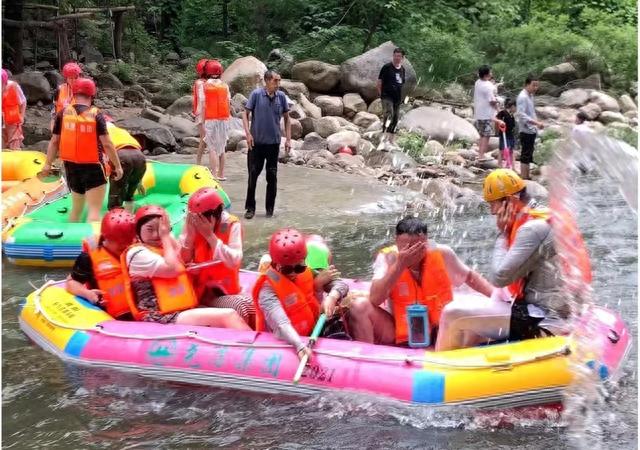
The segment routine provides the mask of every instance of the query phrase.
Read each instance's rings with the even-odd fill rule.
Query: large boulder
[[[559,105],[565,107],[576,108],[585,105],[589,100],[589,93],[585,89],[577,88],[575,89],[571,89],[564,92],[560,95],[559,101]]]
[[[320,119],[322,116],[322,112],[321,108],[316,105],[309,100],[305,95],[301,94],[298,99],[299,104],[303,109],[308,117],[315,119]]]
[[[323,116],[342,116],[344,109],[342,98],[335,96],[322,95],[315,98],[313,103],[321,109]]]
[[[602,110],[598,104],[594,103],[589,103],[579,108],[579,111],[584,113],[587,116],[588,120],[594,120],[598,118],[602,111]]]
[[[52,88],[56,88],[60,85],[64,83],[65,81],[64,77],[56,70],[51,70],[44,73],[44,76],[47,80]]]
[[[443,95],[445,99],[464,104],[470,104],[471,100],[468,90],[463,87],[460,83],[454,82],[447,85],[444,90]]]
[[[329,93],[335,88],[340,80],[340,67],[320,61],[312,60],[296,63],[292,68],[292,78],[301,81],[310,89],[315,92],[324,93]]]
[[[339,131],[341,125],[337,118],[331,116],[327,116],[319,119],[315,122],[315,130],[321,137],[326,138],[335,133]]]
[[[357,92],[369,103],[378,97],[378,94],[376,85],[381,67],[392,60],[393,51],[396,46],[393,42],[387,41],[379,46],[360,55],[349,59],[341,64],[340,68],[341,76],[341,86],[344,91],[349,92]],[[403,65],[405,68],[405,83],[403,89],[403,95],[410,95],[416,87],[417,83],[416,73],[408,59],[404,59]]]
[[[117,89],[123,89],[124,87],[123,83],[113,74],[108,72],[101,72],[95,76],[95,80],[98,88]]]
[[[637,111],[637,108],[638,109],[636,104],[633,100],[630,95],[626,94],[623,94],[620,98],[620,104],[622,112]]]
[[[104,58],[102,54],[94,47],[88,43],[83,46],[81,52],[81,56],[83,56],[84,62],[85,64],[92,63],[97,63],[101,64],[104,62]]]
[[[190,120],[180,117],[165,114],[160,118],[159,123],[166,126],[170,128],[172,132],[177,139],[181,140],[186,137],[195,137],[199,136],[199,132],[196,124]]]
[[[290,106],[289,113],[290,117],[300,120],[306,117],[306,114],[303,107],[298,103],[294,103],[294,104]]]
[[[304,141],[302,145],[301,150],[322,150],[327,148],[327,140],[315,132],[311,132],[305,136]]]
[[[237,59],[224,70],[222,77],[222,81],[228,84],[232,94],[240,93],[248,98],[252,91],[257,88],[263,86],[263,77],[267,69],[264,63],[252,56],[245,56]]]
[[[266,65],[270,68],[278,72],[283,78],[291,76],[291,72],[294,64],[294,57],[289,53],[285,50],[277,48],[270,51],[266,61]]]
[[[235,129],[229,130],[226,148],[227,151],[236,151],[239,143],[244,140],[246,141],[246,137],[244,131]]]
[[[548,81],[544,80],[540,80],[538,89],[537,94],[540,95],[558,96],[563,89]]]
[[[542,80],[546,80],[556,85],[561,85],[566,83],[577,78],[577,70],[575,66],[570,63],[566,62],[554,66],[548,67],[544,69],[540,78]]]
[[[590,100],[598,105],[604,111],[620,112],[620,107],[616,99],[605,93],[597,91],[593,91],[590,95]]]
[[[302,126],[303,132],[303,136],[305,136],[310,133],[315,132],[316,130],[317,123],[319,119],[316,119],[308,116],[300,120],[300,122]]]
[[[25,72],[13,76],[12,79],[18,83],[21,87],[29,104],[34,104],[40,101],[47,103],[51,102],[51,87],[44,75],[40,72],[34,72]]]
[[[400,122],[399,128],[419,133],[426,139],[432,139],[444,143],[453,140],[462,140],[470,142],[476,142],[479,138],[479,134],[473,125],[466,120],[455,115],[449,111],[427,106],[423,106],[410,111],[406,113]]]
[[[380,121],[376,115],[365,111],[359,111],[353,119],[353,123],[359,127],[365,129],[367,129],[373,124]]]
[[[280,89],[283,91],[289,96],[295,99],[299,98],[300,94],[305,95],[307,98],[309,95],[309,91],[306,85],[302,82],[285,79],[281,79]]]
[[[539,118],[544,120],[547,119],[556,119],[560,116],[559,115],[557,108],[552,106],[545,106],[541,107],[537,107],[535,108],[536,112]]]
[[[354,117],[358,113],[362,111],[366,111],[367,107],[366,103],[359,94],[355,93],[348,93],[343,96],[344,112],[344,116],[350,119]]]
[[[372,150],[365,158],[367,165],[376,168],[388,168],[397,172],[416,167],[417,163],[408,155],[404,152],[395,150],[391,151]]]
[[[600,74],[596,73],[589,76],[583,79],[577,79],[566,83],[566,88],[569,89],[578,88],[587,89],[602,90],[602,83]]]
[[[176,140],[170,128],[169,127],[142,117],[134,117],[126,119],[120,120],[116,122],[118,126],[125,129],[137,139],[143,138],[144,148],[152,148],[156,147],[173,148],[177,146]]]
[[[381,118],[383,114],[383,111],[381,99],[377,98],[370,103],[368,108],[367,111]]]
[[[191,113],[193,106],[193,99],[192,95],[184,95],[175,101],[166,109],[165,113],[171,115],[179,115],[183,113]]]
[[[615,122],[626,122],[627,119],[619,112],[611,111],[604,111],[598,116],[598,121],[604,124],[609,124]]]
[[[236,115],[240,115],[244,110],[244,108],[248,100],[245,96],[239,93],[236,93],[231,99],[231,108],[235,116]]]
[[[336,154],[342,147],[350,147],[354,152],[357,151],[359,144],[361,138],[359,133],[352,131],[340,131],[331,135],[327,139],[327,146],[329,150],[332,154]]]
[[[163,108],[167,108],[171,106],[174,102],[178,100],[181,96],[180,94],[172,90],[162,90],[152,96],[151,100],[153,104],[159,106]]]
[[[303,136],[303,128],[299,120],[294,118],[290,118],[291,135],[291,139],[294,140],[301,139]],[[285,136],[284,121],[283,117],[280,122],[280,125],[282,136]]]

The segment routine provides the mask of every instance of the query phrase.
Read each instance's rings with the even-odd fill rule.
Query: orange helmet
[[[78,78],[73,84],[72,91],[73,89],[73,94],[79,94],[88,96],[93,97],[95,96],[97,91],[96,86],[93,80],[89,78]]]
[[[65,79],[66,78],[75,78],[79,77],[82,72],[82,70],[78,64],[74,62],[68,62],[63,66],[62,73]]]
[[[220,76],[223,72],[223,67],[221,63],[217,60],[210,60],[208,61],[207,61],[204,68],[204,72],[206,76],[215,75]]]
[[[207,59],[200,59],[197,63],[195,69],[198,76],[202,76],[204,74],[204,70],[207,63]]]
[[[269,253],[273,262],[280,265],[292,265],[303,262],[305,260],[307,253],[306,241],[304,235],[300,232],[291,228],[287,228],[278,231],[272,235],[269,246]]]
[[[202,213],[216,209],[224,204],[223,199],[215,189],[210,187],[203,187],[192,194],[188,202],[188,208],[189,212],[198,213]]]

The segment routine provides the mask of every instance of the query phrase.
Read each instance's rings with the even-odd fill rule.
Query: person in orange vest
[[[123,172],[123,176],[118,180],[111,179],[109,184],[108,209],[119,208],[124,207],[125,210],[132,212],[134,206],[133,199],[134,195],[142,180],[146,171],[146,158],[142,151],[142,147],[138,141],[127,131],[114,125],[113,120],[109,117],[105,117],[107,124],[107,130],[117,152]]]
[[[2,68],[2,136],[4,148],[15,150],[21,149],[24,137],[22,128],[25,118],[27,102],[24,94],[18,83],[9,79],[9,72]]]
[[[421,219],[413,217],[405,217],[398,222],[396,229],[395,245],[382,249],[376,257],[369,298],[359,298],[354,300],[349,310],[350,330],[354,339],[364,342],[391,345],[405,345],[408,341],[407,307],[417,303],[427,307],[430,327],[434,336],[438,327],[442,310],[453,298],[453,288],[465,284],[486,296],[490,296],[494,287],[482,276],[465,265],[449,246],[429,242],[426,223]]]
[[[65,82],[56,87],[52,100],[52,106],[50,128],[52,132],[55,124],[56,115],[60,113],[65,107],[75,103],[73,92],[73,85],[82,73],[81,67],[75,62],[68,62],[63,67],[62,74],[65,79]]]
[[[205,147],[204,136],[204,124],[201,119],[202,119],[200,114],[198,114],[198,95],[199,87],[206,81],[205,66],[208,60],[206,59],[200,59],[195,68],[197,76],[192,88],[192,113],[199,132],[199,144],[196,156],[196,164],[199,165],[201,164],[203,152]]]
[[[100,213],[106,192],[107,182],[107,165],[110,161],[114,168],[112,176],[115,181],[123,177],[123,171],[118,155],[108,134],[105,118],[98,108],[91,105],[96,92],[96,87],[93,81],[87,78],[80,78],[74,82],[73,89],[75,104],[66,106],[56,117],[53,134],[48,146],[46,162],[41,173],[46,176],[50,174],[52,163],[60,151],[60,158],[64,163],[65,175],[72,197],[72,207],[69,217],[69,222],[78,222],[87,202],[87,222],[100,221]]]
[[[125,294],[135,320],[167,324],[174,323],[229,328],[241,330],[252,330],[245,321],[232,308],[198,308],[198,300],[184,264],[180,257],[180,244],[171,236],[168,216],[163,207],[148,205],[137,209],[135,216],[136,235],[139,241],[128,248],[121,256],[125,285]]]
[[[220,78],[223,72],[223,68],[220,62],[216,60],[208,60],[204,68],[206,80],[197,86],[197,114],[204,128],[204,141],[209,152],[209,157],[211,172],[218,180],[227,180],[224,176],[225,150],[228,137],[228,123],[230,116],[230,94],[229,87]]]
[[[116,319],[121,320],[132,320],[129,305],[125,297],[124,282],[120,261],[121,254],[132,244],[135,238],[135,228],[134,215],[122,209],[115,209],[108,212],[102,219],[99,239],[89,238],[83,242],[83,250],[76,259],[71,273],[67,279],[66,288],[69,293],[82,297],[103,309]]]
[[[256,310],[256,331],[272,331],[275,336],[286,341],[295,348],[300,359],[305,355],[311,356],[311,351],[300,337],[310,335],[321,312],[332,316],[338,303],[347,296],[349,289],[347,284],[338,278],[339,272],[332,271],[315,272],[305,265],[307,250],[305,236],[295,229],[287,228],[272,234],[269,246],[269,254],[271,258],[271,264],[267,271],[258,278],[253,288],[253,299]]]
[[[193,282],[200,304],[212,307],[234,308],[249,325],[255,324],[255,310],[251,296],[241,295],[239,276],[243,256],[242,233],[242,225],[239,219],[224,210],[224,201],[215,188],[203,187],[191,195],[188,202],[188,213],[186,223],[180,240],[182,244],[181,256],[184,262],[198,264],[217,260],[218,264],[204,268],[192,274]]]

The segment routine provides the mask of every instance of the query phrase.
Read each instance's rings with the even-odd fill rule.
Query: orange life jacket
[[[224,295],[232,295],[239,294],[241,290],[239,279],[239,266],[230,268],[223,264],[218,264],[200,270],[198,274],[194,277],[194,286],[199,299],[207,288],[218,288],[222,291]],[[212,260],[213,256],[210,246],[202,236],[198,233],[194,245],[194,263],[200,263]],[[229,243],[232,226],[236,223],[240,225],[239,219],[235,216],[229,215],[227,220],[223,221],[215,232],[215,234],[226,246]]]
[[[578,230],[575,222],[567,217],[562,216],[560,217],[552,216],[551,211],[547,209],[533,209],[526,206],[517,217],[507,238],[507,245],[510,249],[515,241],[518,229],[530,220],[541,219],[548,221],[552,220],[561,228],[553,231],[559,233],[573,241],[575,250],[577,253],[577,264],[583,279],[589,285],[592,279],[590,260],[581,234]],[[508,286],[509,293],[517,300],[522,300],[524,297],[526,282],[524,277],[515,281]],[[560,259],[566,274],[568,262],[564,259]]]
[[[156,296],[158,310],[161,314],[165,314],[182,311],[195,308],[198,304],[198,301],[187,273],[185,267],[182,265],[179,273],[175,278],[165,278],[155,277],[150,279]],[[142,320],[148,311],[138,309],[133,291],[131,285],[131,281],[126,260],[126,256],[129,250],[133,247],[142,245],[148,249],[160,255],[164,255],[162,249],[157,248],[138,243],[131,246],[121,254],[121,264],[124,269],[123,274],[125,289],[125,295],[131,312],[135,320]]]
[[[7,83],[2,96],[2,108],[4,123],[12,125],[19,124],[22,122],[21,106],[20,100],[19,87],[16,82],[10,80]]]
[[[200,78],[195,80],[192,90],[192,112],[194,116],[197,114],[198,102],[198,90],[199,86],[203,84],[205,80]]]
[[[129,313],[130,309],[126,298],[124,281],[120,259],[115,257],[103,247],[99,246],[96,238],[90,238],[83,241],[83,251],[89,254],[95,278],[99,289],[105,292],[106,310],[112,317],[117,318],[124,314]]]
[[[265,282],[269,283],[275,292],[286,314],[295,330],[302,336],[309,336],[319,316],[319,302],[315,295],[314,288],[314,280],[312,271],[308,268],[302,273],[297,275],[295,282],[293,282],[273,268],[269,268],[266,273],[259,277],[253,289],[253,299],[256,311],[256,331],[266,331],[266,325],[264,315],[259,306],[259,294]]]
[[[222,83],[204,82],[205,110],[204,120],[209,120],[228,119],[230,116],[229,97],[229,91],[226,84]]]
[[[63,109],[62,126],[60,140],[60,159],[67,161],[78,163],[101,163],[98,144],[96,117],[99,111],[96,107],[91,107],[79,115],[73,106],[68,106]]]
[[[395,335],[397,344],[408,342],[407,306],[417,303],[428,307],[430,326],[438,326],[443,307],[453,299],[453,292],[451,282],[441,253],[436,250],[428,250],[422,263],[421,274],[421,283],[418,284],[408,269],[404,270],[393,287],[390,294],[395,325]],[[397,246],[391,246],[381,250],[382,254],[397,256]]]
[[[110,138],[113,143],[116,150],[121,150],[126,148],[133,149],[141,150],[143,148],[136,139],[126,130],[118,127],[111,123],[110,122],[107,126],[108,133]]]
[[[69,84],[66,82],[58,86],[58,94],[55,105],[55,109],[56,113],[58,113],[68,106],[75,103],[75,99],[72,93],[72,90]]]

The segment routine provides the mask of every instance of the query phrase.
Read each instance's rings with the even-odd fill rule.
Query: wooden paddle
[[[311,349],[317,340],[324,327],[326,320],[326,316],[323,312],[319,317],[312,332],[308,342],[307,346]],[[306,353],[301,360],[293,379],[294,384],[298,383],[302,375],[303,370],[306,365],[309,357]]]
[[[208,261],[196,264],[191,265],[187,267],[186,268],[187,272],[190,272],[202,269],[204,268],[222,263],[222,261],[218,260],[210,260],[212,261]]]

